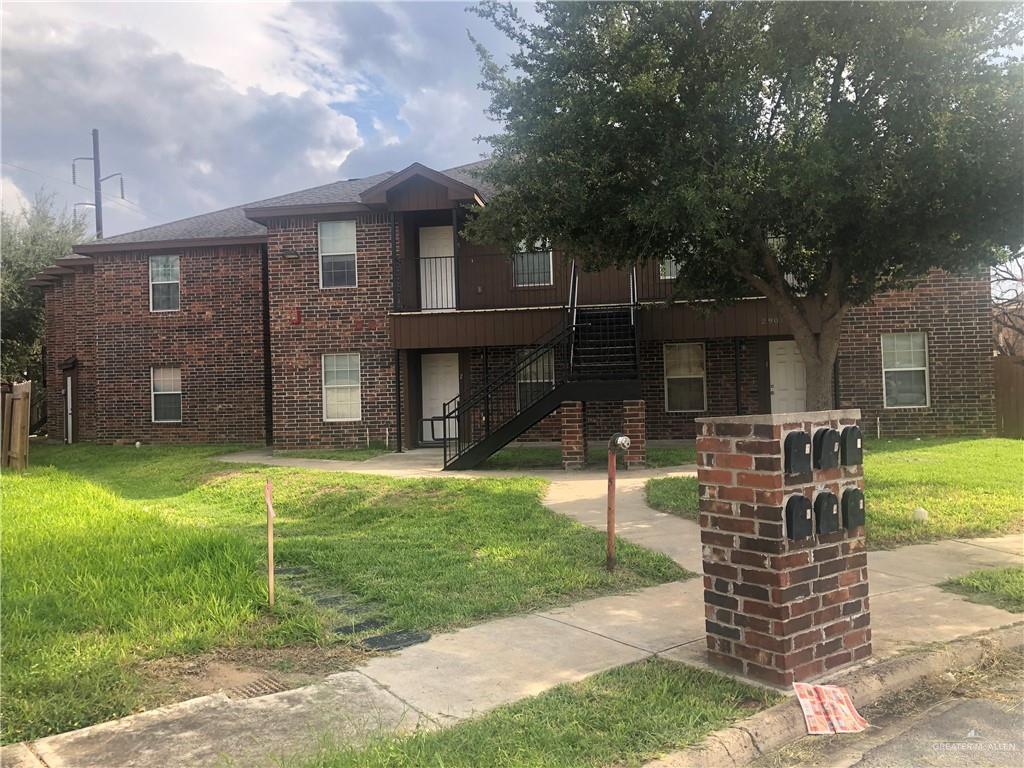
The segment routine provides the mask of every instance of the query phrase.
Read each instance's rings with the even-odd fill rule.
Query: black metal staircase
[[[640,394],[636,307],[635,272],[630,275],[630,305],[621,306],[577,307],[578,271],[573,263],[568,298],[562,323],[518,357],[514,365],[499,372],[466,397],[457,396],[443,406],[444,469],[471,469],[554,411],[563,402],[638,399]]]

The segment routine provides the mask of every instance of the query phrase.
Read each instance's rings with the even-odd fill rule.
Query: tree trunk
[[[837,349],[827,350],[820,350],[818,344],[813,345],[812,349],[807,350],[797,341],[804,362],[806,381],[806,408],[810,411],[827,410],[835,407],[834,396],[834,366],[837,353]]]

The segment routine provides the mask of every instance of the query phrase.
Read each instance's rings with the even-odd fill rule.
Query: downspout
[[[269,257],[267,244],[261,244],[261,251],[262,323],[264,376],[265,442],[267,446],[273,446],[273,381],[271,347],[270,308],[269,283]]]
[[[401,351],[396,348],[394,352],[394,376],[396,419],[396,452],[403,453],[402,410],[401,365]],[[400,264],[398,258],[395,217],[394,212],[389,212],[391,257],[392,263],[393,309],[397,312],[400,308]]]

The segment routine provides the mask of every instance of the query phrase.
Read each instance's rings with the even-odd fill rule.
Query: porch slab
[[[322,683],[250,700],[233,700],[222,694],[207,696],[36,741],[33,746],[47,768],[191,768],[195,766],[242,765],[259,768],[277,766],[285,755],[311,754],[325,737],[348,743],[363,743],[369,736],[383,732],[407,732],[419,726],[434,727],[410,707],[356,671],[333,675]]]
[[[593,599],[538,615],[651,652],[659,652],[680,644],[704,638],[704,609],[701,579],[693,579],[685,582],[673,582],[646,589],[636,593]]]
[[[556,685],[577,681],[598,672],[645,658],[648,652],[535,614],[493,621],[445,635],[437,635],[428,643],[410,648],[395,656],[371,659],[360,671],[421,712],[442,722],[469,717],[528,696],[536,695]]]

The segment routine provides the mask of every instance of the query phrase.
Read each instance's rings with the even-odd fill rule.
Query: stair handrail
[[[640,355],[639,344],[639,336],[636,319],[636,315],[639,306],[637,276],[637,266],[634,261],[630,273],[630,321],[633,329],[634,343],[634,362],[635,370],[639,372],[639,359]]]

